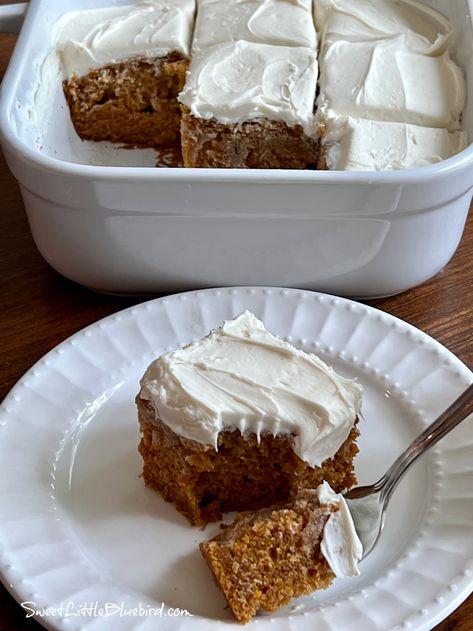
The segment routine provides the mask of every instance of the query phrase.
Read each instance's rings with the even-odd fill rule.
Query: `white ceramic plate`
[[[263,320],[268,329],[307,351],[315,352],[348,377],[357,377],[365,388],[357,470],[360,483],[374,482],[403,448],[473,380],[472,374],[455,356],[425,334],[388,315],[349,300],[298,290],[251,288],[234,288],[187,293],[148,302],[110,317],[83,330],[49,353],[22,378],[3,402],[0,417],[0,562],[3,581],[20,603],[26,601],[25,613],[37,612],[39,621],[51,628],[72,630],[177,629],[210,631],[235,624],[198,550],[198,542],[219,530],[215,524],[202,531],[190,527],[183,517],[143,484],[138,449],[139,435],[134,402],[140,377],[153,357],[200,337],[248,307]],[[360,577],[336,581],[330,589],[302,599],[270,616],[259,616],[247,628],[279,630],[358,631],[431,628],[464,600],[473,588],[473,428],[471,417],[414,466],[397,491],[388,512],[386,529],[378,548],[362,563]],[[186,617],[178,608],[194,614]]]

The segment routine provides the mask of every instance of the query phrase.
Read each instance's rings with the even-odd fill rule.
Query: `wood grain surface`
[[[0,357],[0,401],[23,373],[52,348],[77,331],[99,319],[135,303],[134,299],[109,296],[94,293],[63,278],[48,266],[37,251],[31,237],[22,201],[17,184],[0,155],[0,258],[1,308],[0,331],[1,348]],[[470,219],[460,246],[453,259],[446,268],[432,280],[401,295],[367,303],[409,322],[440,341],[472,369],[473,362],[473,219]],[[31,631],[42,628],[35,620],[25,618],[25,612],[0,584],[0,631]],[[436,631],[473,631],[473,597],[471,597],[443,622],[436,627]],[[0,78],[3,73],[15,41],[14,36],[0,34]]]

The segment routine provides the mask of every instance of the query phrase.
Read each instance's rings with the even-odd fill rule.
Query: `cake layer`
[[[294,451],[295,436],[247,433],[243,436],[238,429],[221,431],[218,436],[217,449],[180,436],[161,421],[149,401],[136,397],[142,438],[138,449],[143,458],[143,479],[147,486],[158,492],[175,506],[193,525],[200,526],[221,519],[223,513],[242,510],[254,510],[295,497],[302,488],[316,487],[326,480],[338,493],[356,484],[353,461],[358,451],[356,440],[359,434],[357,427],[353,427],[347,439],[333,457],[326,460],[321,467],[311,467],[300,459]]]
[[[194,36],[192,46],[194,52],[218,44],[241,40],[249,42],[275,45],[316,47],[316,34],[311,12],[312,8],[312,0],[299,0],[295,2],[291,0],[198,0],[198,11]]]
[[[135,147],[158,147],[179,142],[181,115],[180,107],[177,101],[177,96],[184,84],[188,61],[179,57],[178,52],[156,59],[136,59],[128,60],[93,70],[83,77],[74,76],[64,83],[64,91],[69,107],[73,124],[78,135],[84,140],[107,140]]]
[[[140,57],[145,58],[154,58],[161,57],[173,52],[178,52],[185,57],[189,56],[195,9],[195,0],[144,0],[131,5],[117,6],[97,9],[67,12],[56,26],[56,47],[61,57],[66,80],[73,75],[84,76],[92,70],[128,59]]]
[[[315,489],[305,489],[289,502],[254,512],[240,513],[233,522],[211,540],[200,543],[200,549],[216,581],[238,622],[246,623],[259,611],[274,611],[294,598],[329,586],[335,576],[350,576],[358,574],[357,564],[361,557],[362,547],[354,529],[350,514],[342,497],[335,494],[327,484]],[[338,559],[344,559],[339,563],[333,563],[334,556]]]
[[[242,435],[253,433],[258,437],[267,432],[273,435],[294,435],[294,452],[305,462],[313,467],[332,457],[348,437],[360,410],[362,387],[356,382],[339,375],[316,356],[305,352],[274,336],[265,329],[263,323],[247,311],[199,341],[179,350],[167,353],[151,363],[141,381],[140,397],[151,402],[158,418],[180,436],[217,449],[220,431],[238,429]]]
[[[374,121],[353,118],[341,119],[326,120],[326,133],[324,137],[324,157],[325,163],[320,166],[335,170],[351,170],[364,171],[393,170],[418,167],[435,163],[448,158],[463,150],[469,144],[466,132],[449,132],[443,129],[437,129],[399,123]]]
[[[319,139],[306,136],[301,126],[288,127],[286,123],[262,118],[237,124],[225,125],[213,119],[207,120],[192,116],[187,108],[183,108],[181,126],[182,153],[184,162],[187,167],[206,168],[256,168],[279,169],[316,169],[319,158]]]
[[[214,119],[223,124],[235,124],[262,118],[284,122],[289,126],[300,125],[308,136],[314,137],[316,133],[313,110],[318,70],[315,50],[309,48],[262,45],[241,40],[216,46],[195,54],[192,58],[185,87],[179,98],[195,118]]]

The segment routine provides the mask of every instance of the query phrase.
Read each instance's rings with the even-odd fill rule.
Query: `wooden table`
[[[52,348],[77,331],[99,319],[133,304],[133,299],[96,294],[61,277],[46,264],[37,251],[31,237],[17,184],[0,155],[0,259],[1,305],[0,338],[2,348],[0,358],[0,401],[26,370]],[[471,368],[473,364],[473,218],[471,215],[460,247],[447,268],[430,281],[399,296],[370,302],[378,308],[406,320],[440,341]],[[40,630],[40,625],[31,619],[25,619],[25,612],[0,584],[0,631]],[[437,627],[436,631],[473,631],[473,597],[470,597],[458,610]],[[14,36],[0,36],[0,77],[5,67],[14,43]]]

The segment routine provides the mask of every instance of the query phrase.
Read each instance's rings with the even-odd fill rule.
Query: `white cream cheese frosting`
[[[329,170],[371,171],[392,170],[420,167],[439,162],[456,154],[468,145],[468,137],[465,131],[450,132],[446,130],[392,122],[372,121],[364,119],[348,117],[344,119],[338,116],[335,120],[326,119],[325,150],[325,159]]]
[[[140,397],[152,403],[158,418],[180,436],[217,448],[219,432],[238,429],[244,434],[253,432],[259,437],[264,433],[294,435],[294,452],[310,466],[319,466],[328,458],[333,457],[350,433],[361,406],[362,387],[355,381],[342,377],[313,354],[309,354],[272,335],[254,315],[246,311],[199,341],[179,350],[167,353],[151,363],[141,381]]]
[[[214,119],[223,124],[231,125],[262,118],[284,122],[290,127],[301,125],[308,136],[313,137],[319,135],[314,114],[316,88],[318,75],[317,52],[317,40],[310,0],[200,0],[193,40],[190,65],[186,84],[178,99],[190,109],[195,118]]]
[[[180,101],[189,108],[193,116],[206,119],[213,118],[224,124],[235,124],[264,117],[284,122],[289,126],[301,125],[308,136],[318,135],[313,110],[318,70],[316,51],[306,47],[271,46],[239,40],[235,42],[214,46],[193,55],[186,84],[179,97]]]
[[[389,170],[428,165],[450,157],[465,147],[468,141],[465,132],[461,132],[462,116],[466,99],[466,89],[463,73],[450,57],[449,47],[452,31],[449,21],[441,14],[415,0],[318,0],[314,5],[315,18],[322,31],[320,61],[321,73],[316,118],[324,131],[322,145],[328,169],[353,170]]]
[[[404,38],[400,37],[379,42],[335,42],[326,49],[323,59],[319,105],[322,113],[333,111],[340,115],[414,124],[456,130],[460,128],[460,119],[465,103],[465,86],[462,73],[446,52],[439,56],[429,56],[411,52]]]
[[[198,0],[198,11],[194,38],[192,46],[195,51],[201,50],[210,46],[241,40],[249,42],[287,46],[301,46],[316,47],[316,33],[312,15],[312,0]]]
[[[336,511],[331,514],[324,528],[322,540],[320,548],[322,553],[336,577],[347,577],[359,575],[358,563],[361,559],[363,554],[363,547],[356,531],[351,513],[343,496],[334,492],[326,481],[316,489],[318,501],[323,505],[333,505],[337,507]]]
[[[143,0],[132,5],[118,6],[89,10],[73,11],[66,13],[56,26],[56,48],[61,58],[66,78],[70,78],[73,74],[81,77],[94,69],[134,57],[160,57],[176,50],[185,56],[189,55],[194,20],[195,6],[194,0]]]
[[[446,51],[452,34],[452,27],[447,18],[423,3],[413,0],[315,0],[314,5],[314,14],[319,31],[324,31],[324,46],[336,41],[377,41],[391,39],[403,35],[409,48],[413,52],[431,55],[441,54]]]

